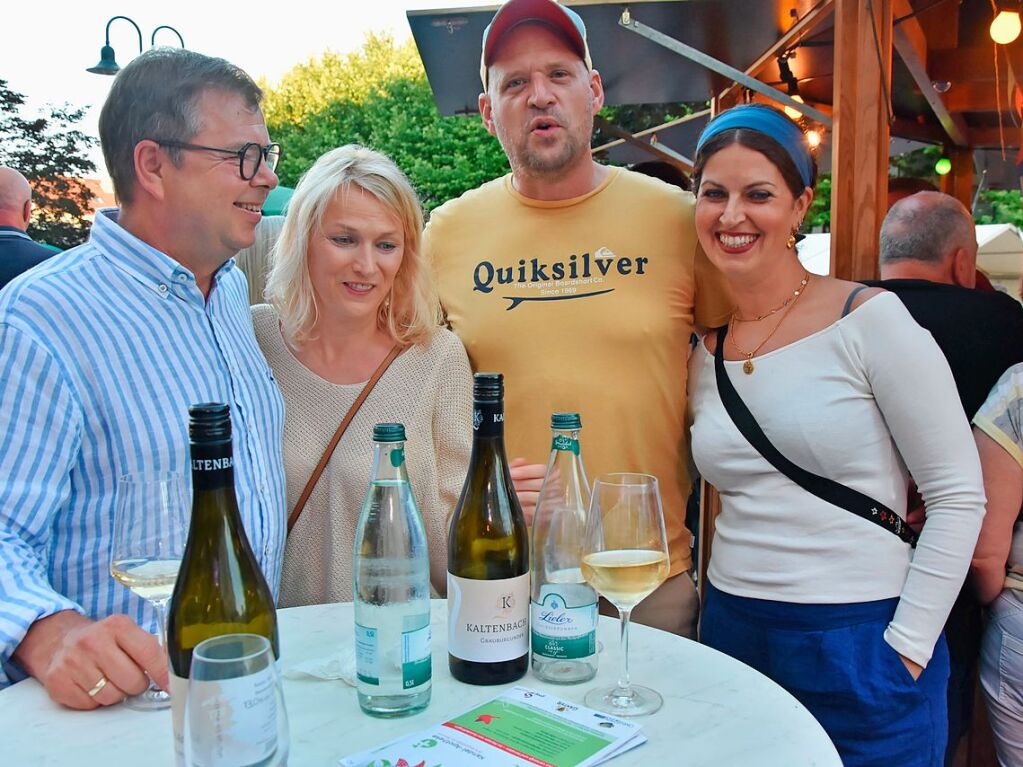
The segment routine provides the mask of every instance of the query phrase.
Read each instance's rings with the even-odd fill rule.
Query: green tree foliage
[[[804,220],[803,231],[826,231],[830,229],[830,217],[832,181],[830,172],[819,175],[816,186],[814,197],[809,210]]]
[[[699,109],[705,108],[705,103],[690,104],[679,102],[635,104],[605,106],[598,114],[618,126],[635,133],[681,118]],[[594,132],[592,144],[596,146],[615,140],[618,136],[604,134],[598,126]]]
[[[942,155],[942,148],[937,145],[930,145],[899,155],[890,157],[890,175],[925,179],[930,182],[936,187],[940,186],[939,178],[934,168],[936,162]]]
[[[1009,223],[1023,228],[1023,198],[1018,190],[982,190],[973,213],[977,224]],[[942,155],[941,147],[933,145],[890,158],[891,176],[919,178],[928,181],[936,187],[940,187],[940,178],[934,170],[935,163]],[[830,230],[831,174],[822,174],[818,182],[813,203],[806,219],[804,228],[808,230]]]
[[[1009,223],[1019,227],[1023,227],[1023,201],[1019,190],[986,190],[982,192],[974,213],[976,223],[981,224]]]
[[[1006,190],[986,189],[981,191],[973,211],[975,222],[981,224],[1008,223],[1023,227],[1023,200],[1019,190]],[[891,159],[891,167],[894,175],[924,178],[940,188],[940,178],[934,170],[934,165],[942,155],[941,146],[931,145]]]
[[[390,81],[421,78],[425,75],[417,49],[411,39],[398,47],[390,35],[379,35],[370,33],[360,51],[345,55],[329,52],[293,67],[276,86],[270,86],[264,81],[260,83],[266,92],[263,108],[268,124],[292,123],[302,125],[337,102],[363,103],[371,94],[379,93]]]
[[[76,127],[83,117],[84,109],[75,109],[68,106],[48,106],[46,115],[26,119],[21,113],[25,100],[23,95],[9,88],[7,81],[0,79],[0,163],[18,169],[32,184],[36,213],[28,233],[33,239],[66,249],[82,242],[88,237],[89,223],[84,218],[90,207],[91,193],[81,179],[97,169],[87,155],[96,140]]]
[[[282,183],[291,187],[322,153],[347,143],[359,143],[388,154],[410,176],[428,210],[508,171],[508,164],[497,141],[487,133],[478,117],[443,117],[438,113],[420,59],[412,41],[397,47],[390,37],[370,35],[361,51],[343,57],[331,53],[290,70],[279,85],[266,87],[265,112],[270,133],[285,149],[278,171]]]
[[[282,183],[291,187],[322,153],[347,143],[359,143],[389,154],[409,176],[419,192],[427,211],[508,171],[508,164],[497,140],[487,133],[478,116],[440,117],[413,40],[397,46],[390,36],[370,34],[360,51],[343,56],[331,52],[293,68],[275,85],[261,84],[266,92],[264,110],[271,136],[285,148],[278,172]],[[689,105],[673,103],[606,107],[601,115],[634,132],[689,114]],[[595,132],[594,141],[601,143],[608,139]]]

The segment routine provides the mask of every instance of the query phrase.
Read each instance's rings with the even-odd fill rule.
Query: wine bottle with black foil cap
[[[229,405],[220,403],[203,403],[189,407],[190,454],[193,488],[192,514],[186,547],[168,613],[167,644],[169,658],[175,745],[178,765],[184,765],[184,709],[193,648],[205,639],[226,634],[249,633],[265,636],[271,642],[275,657],[279,658],[278,632],[274,600],[243,527],[235,494]]]
[[[529,660],[529,564],[527,527],[511,481],[504,445],[503,375],[492,373],[477,373],[474,378],[474,440],[468,473],[450,524],[448,546],[448,643],[450,672],[459,681],[481,685],[500,684],[517,680],[525,674]]]

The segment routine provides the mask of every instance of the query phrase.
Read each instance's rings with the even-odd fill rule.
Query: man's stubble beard
[[[494,123],[497,137],[509,161],[512,170],[523,172],[535,177],[548,177],[555,176],[576,162],[589,148],[589,137],[592,133],[592,120],[585,141],[571,131],[569,126],[561,124],[566,133],[566,138],[559,152],[553,156],[533,151],[529,146],[530,132],[526,132],[519,143],[515,144],[503,129],[502,124],[495,118]]]

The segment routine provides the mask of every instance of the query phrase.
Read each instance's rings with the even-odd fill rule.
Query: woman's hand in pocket
[[[911,660],[900,654],[899,657],[915,681],[918,680],[923,671],[923,667]]]

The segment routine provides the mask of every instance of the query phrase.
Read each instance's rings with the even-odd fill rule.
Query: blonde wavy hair
[[[278,312],[284,334],[292,344],[300,345],[313,338],[312,331],[319,316],[307,262],[309,240],[321,231],[323,217],[329,204],[355,186],[372,195],[392,212],[402,224],[404,236],[404,253],[387,301],[381,302],[376,323],[399,344],[410,345],[426,341],[442,322],[439,302],[428,265],[424,264],[421,254],[423,215],[420,202],[409,180],[391,159],[383,154],[358,145],[346,145],[323,154],[301,178],[288,205],[286,220],[277,243],[271,251],[265,298]]]

